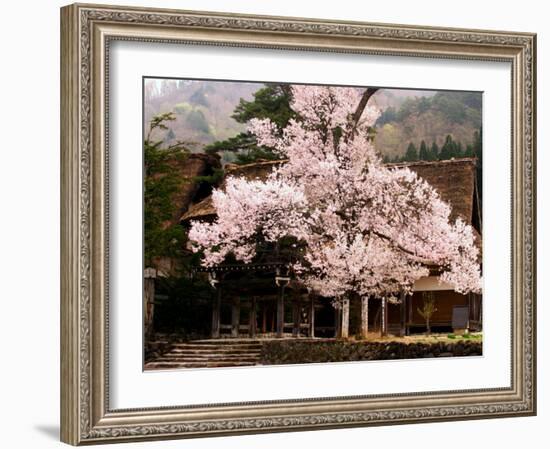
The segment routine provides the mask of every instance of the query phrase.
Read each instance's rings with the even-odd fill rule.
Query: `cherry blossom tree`
[[[293,86],[291,105],[297,116],[282,130],[269,120],[251,119],[247,129],[257,137],[258,144],[273,148],[286,162],[273,170],[266,180],[227,179],[225,189],[214,190],[213,200],[218,216],[213,223],[194,222],[188,234],[195,251],[204,251],[203,265],[210,266],[221,264],[228,254],[245,263],[251,262],[255,256],[258,241],[276,242],[285,237],[292,237],[299,243],[295,258],[290,267],[293,276],[309,290],[323,297],[332,298],[334,306],[341,309],[340,337],[348,336],[349,301],[353,298],[361,298],[361,332],[365,337],[368,330],[368,299],[372,297],[393,301],[399,293],[411,294],[414,282],[437,268],[440,281],[451,284],[458,293],[481,292],[481,274],[473,229],[461,219],[450,220],[450,206],[442,200],[436,190],[406,167],[391,168],[384,165],[375,150],[371,130],[380,112],[367,103],[374,90],[320,86]]]

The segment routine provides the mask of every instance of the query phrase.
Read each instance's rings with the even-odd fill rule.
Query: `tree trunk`
[[[387,335],[387,303],[385,298],[382,298],[381,303],[381,314],[380,321],[381,319],[380,328],[380,336],[383,337]]]
[[[352,117],[352,128],[350,132],[346,137],[346,141],[352,141],[355,137],[357,126],[367,104],[369,100],[380,88],[367,88],[364,92],[360,101]]]
[[[430,321],[428,318],[426,321],[427,331],[427,335],[431,335],[431,330]]]
[[[341,320],[339,328],[339,338],[345,339],[349,337],[349,299],[345,297],[342,301],[340,313],[340,318]]]
[[[368,322],[368,312],[369,298],[370,297],[366,296],[361,298],[361,323],[360,334],[361,338],[366,339],[368,336],[368,329],[369,331]]]

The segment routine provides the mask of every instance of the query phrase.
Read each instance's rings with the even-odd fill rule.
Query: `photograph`
[[[153,7],[76,4],[61,7],[57,50],[60,58],[60,156],[59,179],[59,214],[59,359],[60,399],[60,440],[75,445],[267,434],[346,429],[353,427],[400,426],[401,431],[424,424],[534,416],[537,412],[537,28],[519,9],[525,22],[518,28],[477,4],[479,14],[433,15],[404,1],[400,8],[337,10],[310,18],[310,8],[291,10],[215,10]],[[386,442],[385,430],[369,429],[369,435],[379,435]],[[401,435],[404,442],[425,440]]]
[[[143,370],[186,369],[482,356],[483,330],[482,218],[483,214],[483,92],[364,86],[325,85],[143,76],[143,162]]]

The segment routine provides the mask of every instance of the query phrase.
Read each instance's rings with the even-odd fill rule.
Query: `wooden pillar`
[[[407,294],[406,296],[404,292],[401,292],[400,295],[400,336],[402,337],[406,335],[406,302]]]
[[[476,295],[476,296],[478,299],[478,313],[480,330],[484,329],[483,328],[483,295]]]
[[[261,303],[262,317],[262,323],[261,330],[264,335],[267,331],[267,304],[264,302]]]
[[[284,294],[285,286],[284,284],[279,287],[279,295],[277,299],[277,309],[276,313],[277,317],[276,324],[276,336],[279,338],[283,337],[284,329]]]
[[[212,315],[212,326],[211,337],[214,339],[220,338],[220,323],[221,311],[222,291],[221,286],[218,283],[213,304]]]
[[[292,333],[295,338],[299,336],[300,335],[301,313],[301,300],[300,296],[298,296],[293,303],[293,329]]]
[[[344,338],[342,339],[348,338],[349,334],[349,305],[350,303],[348,298],[344,298],[341,302],[340,309],[340,322],[339,329],[338,338]]]
[[[233,297],[232,307],[232,311],[231,336],[235,338],[239,336],[240,314],[240,299],[239,297],[235,297],[234,299]]]
[[[309,316],[309,334],[310,338],[314,338],[315,336],[315,297],[314,295],[310,295]]]
[[[251,300],[251,305],[249,313],[249,335],[252,339],[256,337],[257,329],[256,304],[257,305],[256,297],[254,295]]]
[[[413,296],[411,295],[407,295],[408,310],[407,327],[407,335],[410,335],[410,325],[412,324],[413,320]]]
[[[360,334],[361,338],[366,339],[368,336],[368,313],[369,297],[365,296],[360,298],[361,302],[360,321]]]
[[[144,290],[143,295],[143,305],[144,327],[144,334],[149,337],[153,332],[154,303],[155,289],[156,269],[152,268],[146,268],[144,271],[144,281],[143,286]]]
[[[336,309],[335,307],[335,336],[336,338],[340,338],[341,334],[341,319],[342,311],[341,307],[337,307]]]
[[[341,327],[342,338],[348,338],[349,334],[349,318],[350,304],[350,300],[347,298],[343,300],[342,309],[342,329]]]
[[[380,331],[380,335],[382,336],[386,336],[387,334],[387,302],[385,298],[381,298],[381,316],[380,321],[381,319]]]

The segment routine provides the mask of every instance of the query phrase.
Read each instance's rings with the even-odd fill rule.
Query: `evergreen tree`
[[[439,160],[445,160],[450,159],[454,157],[455,149],[455,144],[453,140],[451,135],[447,135],[445,139],[445,141],[441,149],[441,151],[439,155]]]
[[[425,141],[423,139],[421,142],[419,153],[419,159],[425,161],[430,160],[430,155]]]
[[[177,207],[172,199],[180,187],[182,180],[175,165],[186,158],[189,153],[183,142],[177,142],[167,147],[163,147],[163,140],[156,141],[152,139],[154,129],[168,130],[166,122],[176,120],[172,112],[154,116],[150,123],[150,128],[144,143],[144,237],[144,261],[147,266],[152,266],[154,258],[163,257],[177,257],[184,246],[184,236],[183,227],[177,223],[169,224]]]
[[[241,99],[232,116],[238,123],[247,123],[251,118],[269,119],[283,129],[295,115],[290,106],[291,93],[289,84],[269,84],[255,92],[253,101]],[[245,164],[260,159],[274,160],[279,158],[269,148],[257,145],[256,138],[248,132],[242,132],[224,141],[218,141],[205,147],[205,153],[216,153],[228,151],[237,153],[236,163]]]
[[[429,153],[429,158],[428,160],[434,161],[439,159],[439,151],[440,153],[439,147],[435,141],[434,141],[431,146]]]
[[[418,160],[418,153],[416,147],[413,142],[410,142],[404,157],[403,160],[406,161],[414,161]]]

